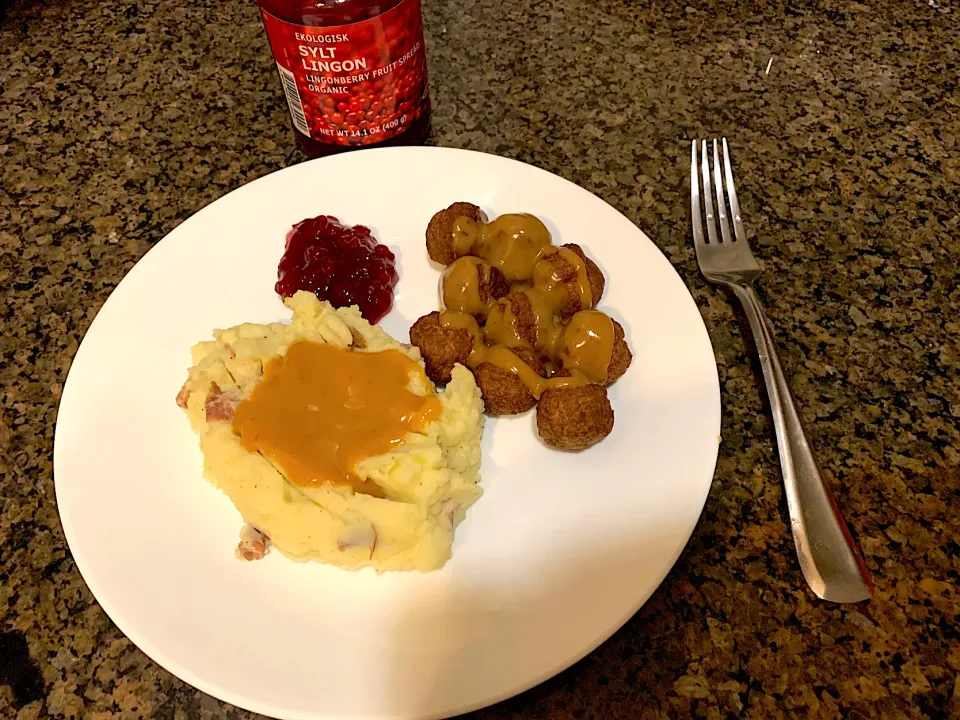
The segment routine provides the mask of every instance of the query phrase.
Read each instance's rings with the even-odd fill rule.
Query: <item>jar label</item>
[[[286,22],[261,9],[264,25],[278,69],[294,126],[302,134],[324,143],[353,146],[379,143],[401,133],[423,114],[428,102],[427,74],[420,0],[404,0],[379,16],[352,24],[333,26],[305,26]]]

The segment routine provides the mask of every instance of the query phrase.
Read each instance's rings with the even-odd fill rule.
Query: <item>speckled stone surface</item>
[[[527,161],[571,179],[610,202],[644,229],[675,265],[696,298],[715,343],[723,394],[723,439],[714,487],[690,544],[655,596],[610,641],[574,667],[522,696],[476,714],[476,718],[818,717],[960,718],[960,290],[960,43],[960,9],[948,0],[798,2],[634,3],[616,0],[424,0],[435,116],[431,143],[487,151]],[[66,547],[53,497],[52,447],[58,400],[71,359],[94,314],[136,259],[194,211],[251,179],[298,161],[271,59],[252,0],[69,0],[9,3],[0,24],[0,293],[0,717],[249,717],[193,689],[156,666],[111,624],[82,581]],[[763,388],[742,317],[724,292],[700,280],[688,238],[687,140],[714,133],[732,138],[745,218],[766,272],[758,285],[778,331],[788,372],[838,498],[877,584],[872,602],[840,607],[817,601],[804,586],[793,551]]]

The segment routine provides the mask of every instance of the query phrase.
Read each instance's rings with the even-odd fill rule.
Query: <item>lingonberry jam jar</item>
[[[311,158],[360,147],[420,143],[429,129],[430,108],[420,0],[258,0],[263,22],[278,70],[299,146]]]

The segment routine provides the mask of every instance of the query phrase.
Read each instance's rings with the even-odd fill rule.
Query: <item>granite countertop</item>
[[[723,396],[723,437],[716,477],[702,518],[679,562],[644,608],[601,648],[560,676],[475,718],[816,717],[960,717],[960,290],[960,91],[960,13],[954,0],[903,0],[799,2],[632,3],[621,0],[424,0],[435,117],[430,143],[496,153],[547,168],[601,196],[645,230],[676,267],[699,304],[716,348]],[[98,308],[134,262],[176,225],[212,200],[258,176],[299,161],[269,50],[252,0],[13,1],[0,22],[0,282],[4,299],[0,334],[0,717],[249,717],[162,671],[117,630],[86,588],[66,547],[53,494],[52,447],[58,401],[72,357]],[[777,329],[785,363],[828,475],[877,585],[873,601],[849,606],[822,603],[805,588],[793,550],[763,387],[743,317],[727,295],[699,278],[688,236],[687,141],[715,133],[732,139],[745,218],[766,271],[758,287]]]

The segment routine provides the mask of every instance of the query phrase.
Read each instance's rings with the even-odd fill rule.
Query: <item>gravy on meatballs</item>
[[[427,229],[427,249],[431,259],[446,266],[440,283],[441,309],[418,319],[410,329],[411,342],[420,348],[430,378],[444,383],[457,363],[473,370],[489,415],[508,415],[527,411],[549,396],[549,404],[536,416],[542,439],[553,447],[570,450],[583,449],[601,440],[612,429],[613,413],[605,388],[625,372],[632,359],[621,325],[597,308],[606,282],[598,266],[575,243],[556,247],[544,222],[527,213],[504,214],[489,222],[478,206],[461,201],[434,215]]]

